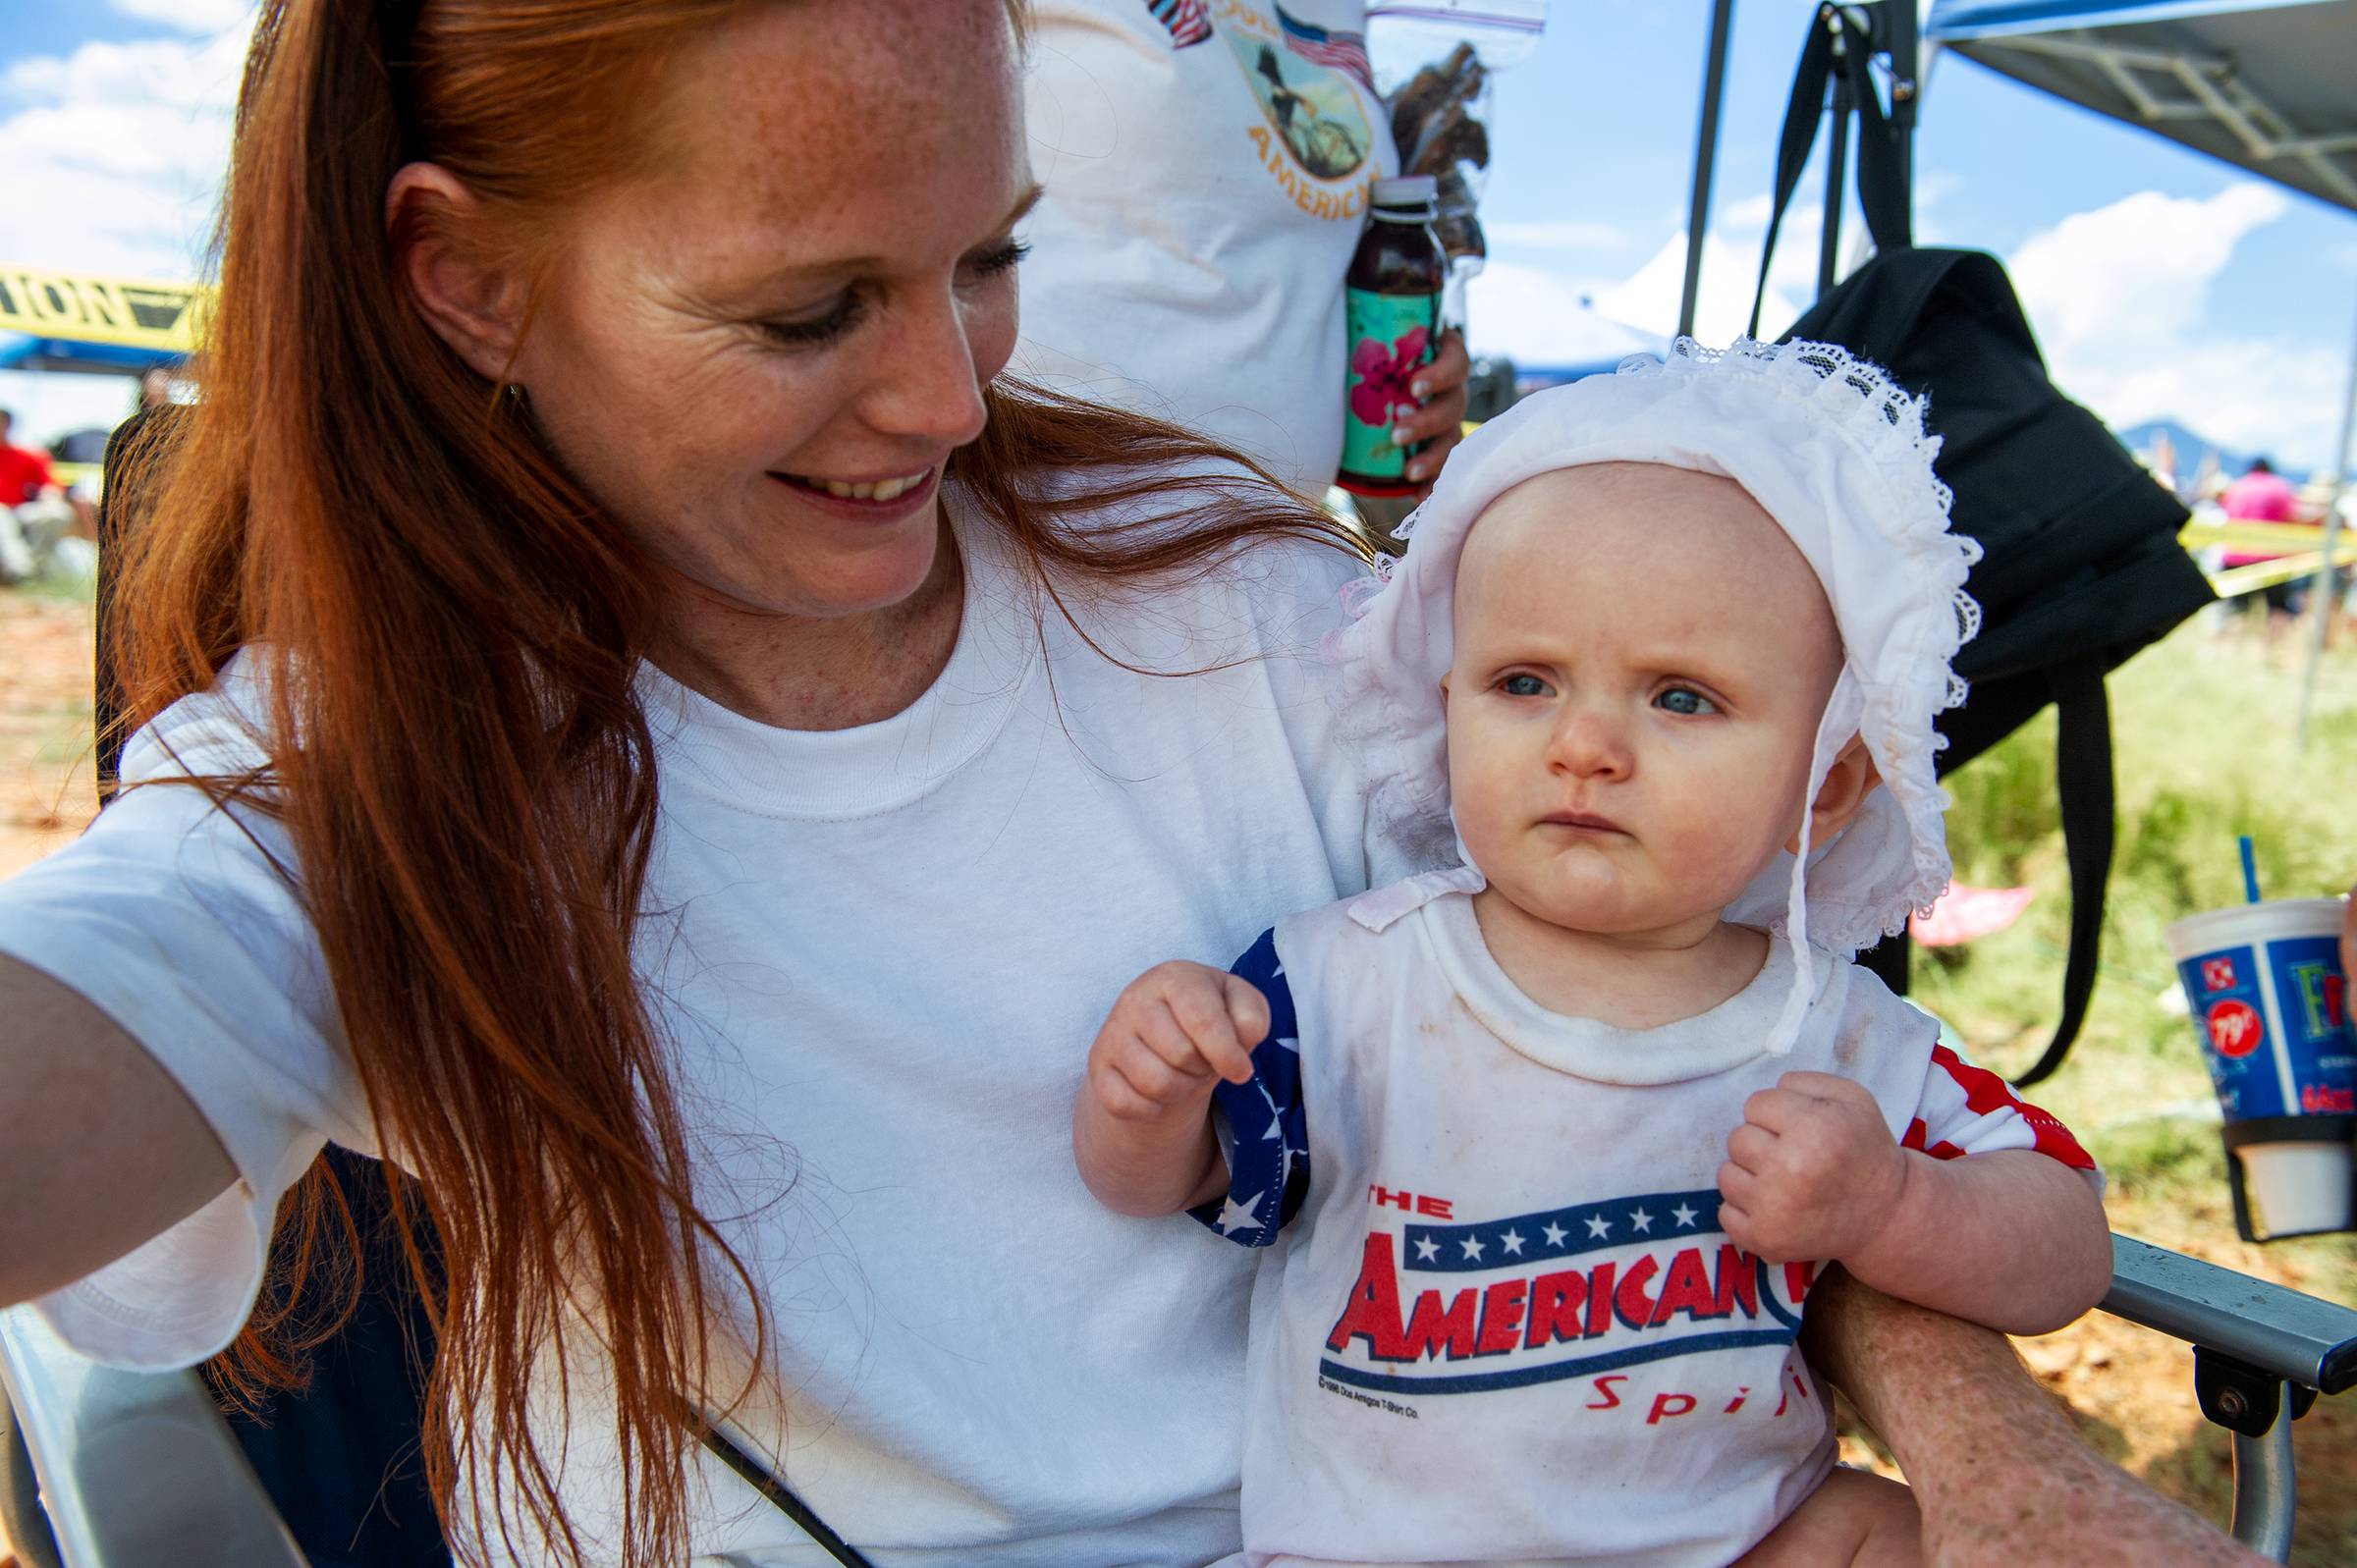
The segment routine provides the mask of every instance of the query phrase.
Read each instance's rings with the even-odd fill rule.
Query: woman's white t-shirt
[[[1295,489],[1322,496],[1341,462],[1345,386],[1344,275],[1362,230],[1370,182],[1398,172],[1388,121],[1365,71],[1363,0],[1039,0],[1033,9],[1025,98],[1032,164],[1046,194],[1022,229],[1032,250],[1021,271],[1022,340],[1011,368],[1060,390],[1174,420],[1247,452]]]
[[[1337,753],[1321,648],[1357,563],[1307,544],[1255,547],[1200,580],[1083,616],[1112,653],[1146,670],[1221,670],[1178,678],[1121,669],[1035,601],[989,532],[962,526],[968,596],[956,652],[928,693],[894,719],[839,732],[788,732],[745,720],[650,672],[643,688],[657,734],[661,814],[638,946],[647,995],[681,1063],[704,1207],[765,1289],[785,1401],[756,1400],[738,1430],[847,1539],[897,1563],[1200,1565],[1235,1548],[1243,1335],[1253,1260],[1183,1217],[1126,1219],[1090,1198],[1069,1156],[1070,1109],[1091,1037],[1118,990],[1148,965],[1177,956],[1222,964],[1271,919],[1412,870],[1369,838],[1352,761]],[[240,1186],[132,1256],[38,1304],[69,1343],[120,1365],[187,1366],[229,1341],[254,1299],[273,1207],[326,1138],[376,1152],[310,927],[263,853],[287,848],[271,822],[232,823],[193,789],[141,784],[252,763],[255,685],[234,663],[216,689],[175,705],[127,749],[124,792],[84,838],[0,888],[0,947],[82,993],[137,1037],[193,1099],[236,1162]],[[769,1567],[826,1560],[786,1518],[708,1458],[696,1478],[695,1560]],[[577,1369],[561,1493],[575,1525],[612,1540],[611,1419],[592,1369]]]

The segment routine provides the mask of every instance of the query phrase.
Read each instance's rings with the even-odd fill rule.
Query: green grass
[[[2295,736],[2306,628],[2270,646],[2252,627],[2218,636],[2202,617],[2111,676],[2118,840],[2106,913],[2102,966],[2085,1030],[2063,1068],[2029,1093],[2077,1131],[2108,1171],[2107,1205],[2114,1229],[2357,1307],[2357,1236],[2302,1237],[2253,1248],[2233,1233],[2215,1101],[2191,1022],[2179,1006],[2163,929],[2177,917],[2242,900],[2236,835],[2252,835],[2263,889],[2271,897],[2341,893],[2357,879],[2357,635],[2327,657],[2306,747]],[[2068,880],[2059,829],[2051,713],[1950,778],[1949,833],[1958,880],[1978,886],[2031,886],[2038,895],[2016,926],[1963,947],[1916,951],[1915,998],[1949,1021],[1981,1062],[2008,1075],[2024,1070],[2043,1050],[2057,1012],[2069,918]],[[2137,1445],[2139,1475],[2211,1520],[2224,1520],[2231,1476],[2224,1433],[2203,1422],[2192,1400],[2190,1360],[2179,1348],[2096,1323],[2060,1335],[2124,1361],[2082,1363],[2056,1385],[2077,1405],[2088,1440],[2118,1457]],[[2357,1559],[2357,1396],[2341,1396],[2295,1425],[2302,1492],[2294,1563],[2311,1568]]]
[[[2118,839],[2104,927],[2103,965],[2086,1026],[2066,1065],[2033,1094],[2085,1137],[2111,1175],[2114,1224],[2174,1246],[2203,1241],[2195,1226],[2223,1224],[2222,1170],[2214,1101],[2191,1023],[2164,1005],[2176,984],[2162,931],[2178,916],[2242,900],[2236,836],[2252,836],[2263,889],[2270,898],[2341,893],[2357,879],[2357,639],[2327,656],[2305,748],[2295,735],[2306,627],[2270,647],[2253,631],[2218,636],[2200,617],[2111,676]],[[2026,1069],[2043,1048],[2057,1012],[2070,904],[2055,784],[2052,712],[1950,777],[1949,839],[1959,881],[1980,886],[2032,886],[2038,896],[2015,927],[1962,947],[1916,952],[1916,999],[1948,1020],[1983,1063],[2009,1074]],[[2307,1287],[2357,1304],[2357,1237],[2280,1243]]]

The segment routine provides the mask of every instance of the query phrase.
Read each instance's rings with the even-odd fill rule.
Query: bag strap
[[[874,1568],[870,1560],[847,1542],[785,1484],[776,1474],[721,1433],[716,1424],[707,1419],[701,1422],[700,1441],[845,1568]]]
[[[1872,40],[1869,31],[1839,5],[1824,4],[1814,13],[1796,71],[1780,139],[1774,196],[1747,336],[1756,337],[1769,275],[1782,220],[1815,144],[1819,124],[1826,116],[1827,90],[1837,69],[1845,88],[1841,103],[1859,116],[1856,184],[1861,206],[1878,252],[1911,246],[1911,201],[1904,151],[1909,128],[1886,115],[1871,72]]]
[[[2085,1019],[2096,979],[2108,879],[2113,856],[2115,835],[2112,753],[2103,653],[2099,649],[2049,668],[2057,716],[2056,776],[2072,903],[2069,943],[2062,988],[2062,1013],[2052,1040],[2037,1062],[2013,1082],[2029,1088],[2052,1074],[2063,1061]]]
[[[1842,61],[1851,88],[1850,99],[1859,119],[1854,176],[1861,208],[1878,253],[1912,247],[1911,197],[1906,150],[1911,127],[1887,114],[1875,86],[1871,65],[1874,50],[1862,37],[1851,40]]]

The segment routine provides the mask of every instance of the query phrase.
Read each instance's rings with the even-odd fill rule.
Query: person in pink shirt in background
[[[2296,487],[2275,471],[2269,458],[2254,459],[2244,475],[2227,486],[2218,499],[2228,523],[2297,523],[2317,520],[2301,502]],[[2291,615],[2298,608],[2294,596],[2303,585],[2304,578],[2268,585],[2258,596],[2270,610]],[[2221,563],[2227,568],[2279,559],[2280,553],[2228,552]],[[2252,597],[2237,602],[2248,606]]]

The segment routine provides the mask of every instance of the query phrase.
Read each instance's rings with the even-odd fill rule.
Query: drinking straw
[[[2247,901],[2254,904],[2263,901],[2256,870],[2253,840],[2249,835],[2242,835],[2238,839],[2241,864]]]

